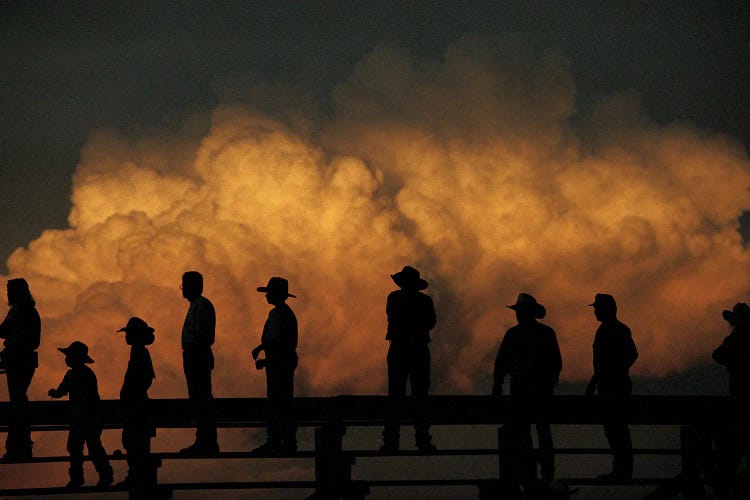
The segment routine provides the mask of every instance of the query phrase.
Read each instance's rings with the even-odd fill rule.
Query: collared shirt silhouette
[[[629,328],[617,319],[617,306],[614,297],[608,294],[596,294],[594,303],[590,304],[594,309],[596,319],[601,322],[596,332],[593,347],[593,359],[594,373],[586,390],[587,396],[592,396],[597,390],[602,399],[605,433],[613,454],[612,472],[599,477],[603,479],[629,479],[633,472],[633,460],[631,436],[626,421],[632,387],[629,370],[639,356]]]
[[[197,423],[195,442],[191,445],[180,450],[180,454],[197,456],[218,454],[219,450],[213,404],[211,373],[214,367],[214,356],[211,348],[215,339],[216,314],[211,301],[203,296],[203,276],[194,270],[183,273],[181,290],[183,296],[190,304],[183,326],[181,340],[183,355],[183,368],[186,379],[189,397]]]
[[[416,446],[422,451],[431,452],[437,449],[432,443],[427,416],[427,399],[430,382],[430,354],[428,344],[431,340],[430,331],[436,326],[436,316],[432,298],[421,291],[428,287],[428,283],[420,277],[419,271],[410,266],[405,266],[401,271],[390,276],[400,289],[390,293],[387,298],[386,311],[388,323],[386,338],[390,343],[387,359],[388,371],[388,393],[391,399],[391,407],[383,433],[383,444],[380,451],[387,452],[398,451],[400,438],[400,414],[405,401],[407,380],[410,384],[414,408],[415,436]]]
[[[732,331],[714,351],[712,357],[718,363],[726,367],[729,374],[730,395],[743,399],[750,399],[750,307],[744,303],[737,303],[731,311],[727,310],[723,311],[723,316],[732,326]]]
[[[521,481],[527,481],[536,476],[536,470],[531,457],[530,412],[536,412],[543,415],[551,401],[562,367],[562,360],[555,332],[552,328],[537,321],[546,316],[546,309],[530,294],[522,293],[518,297],[516,303],[506,307],[515,310],[518,324],[507,330],[502,341],[495,361],[493,394],[498,395],[502,394],[502,387],[506,376],[511,375],[510,390],[513,401],[513,412],[512,433],[517,440],[524,455]],[[549,423],[542,421],[536,424],[539,441],[541,472],[542,480],[551,481],[554,475],[554,458],[551,429]]]
[[[73,488],[82,486],[84,482],[83,467],[83,446],[86,445],[96,470],[99,474],[98,486],[107,486],[113,482],[113,472],[100,439],[102,430],[99,406],[100,400],[96,375],[87,365],[95,362],[88,356],[88,347],[80,341],[75,341],[65,348],[58,348],[65,356],[65,362],[70,368],[57,388],[49,390],[48,395],[53,398],[60,398],[68,395],[71,405],[71,419],[67,445],[67,449],[70,455],[69,482],[67,486]]]
[[[123,415],[122,443],[127,453],[128,473],[125,483],[135,498],[156,498],[157,471],[157,462],[150,454],[150,439],[157,434],[149,406],[148,390],[156,376],[149,352],[146,346],[152,344],[155,338],[153,329],[141,318],[133,317],[117,332],[125,332],[125,341],[130,347],[130,357],[120,393]]]
[[[550,394],[558,381],[562,366],[562,360],[555,332],[552,328],[537,321],[546,315],[546,311],[531,295],[521,293],[516,304],[508,307],[517,311],[517,315],[526,313],[526,317],[519,318],[519,323],[506,331],[495,361],[494,378],[494,392],[501,391],[506,376],[511,375],[511,395],[542,394]]]
[[[253,451],[259,454],[268,454],[291,453],[297,451],[296,428],[293,407],[294,373],[299,361],[296,350],[298,341],[298,326],[295,314],[286,302],[289,297],[295,298],[296,296],[288,292],[288,281],[280,277],[271,277],[266,286],[257,288],[258,292],[265,293],[267,302],[273,306],[264,325],[260,343],[251,353],[256,362],[256,369],[265,369],[267,385],[267,394],[270,410],[266,442]],[[260,353],[265,353],[265,358],[259,358]]]
[[[4,339],[4,349],[0,354],[1,364],[6,374],[11,412],[4,458],[8,460],[20,460],[32,458],[32,445],[28,415],[28,399],[27,392],[38,364],[38,357],[36,351],[40,343],[41,321],[27,283],[23,277],[7,281],[7,297],[10,308],[5,319],[0,324],[0,338]]]

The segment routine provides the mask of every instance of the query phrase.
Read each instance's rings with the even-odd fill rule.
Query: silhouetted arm
[[[495,362],[493,376],[493,385],[492,394],[496,396],[502,395],[503,391],[503,386],[505,378],[509,371],[509,360],[511,345],[508,333],[506,333],[498,350]]]
[[[11,328],[10,325],[9,316],[10,318],[10,312],[5,318],[1,324],[0,322],[0,338],[1,338],[5,339],[10,333]]]
[[[632,334],[629,328],[625,327],[627,334],[625,338],[624,353],[624,357],[623,361],[628,369],[634,364],[638,357],[638,352],[633,339]]]
[[[57,399],[69,394],[71,381],[70,382],[71,375],[71,371],[68,371],[59,385],[56,389],[51,389],[48,391],[48,395],[53,398]]]
[[[732,363],[733,342],[733,338],[731,334],[724,339],[721,345],[716,348],[712,353],[712,357],[716,363],[726,366]]]
[[[431,331],[435,327],[437,319],[433,301],[430,296],[426,296],[427,298],[426,302],[426,306],[425,324],[424,326],[427,331]]]
[[[559,382],[559,376],[562,369],[562,358],[557,339],[556,335],[553,329],[550,328],[551,336],[551,363],[550,365],[552,370],[551,373],[553,377],[552,383],[555,385]]]
[[[591,379],[586,389],[585,394],[587,396],[592,396],[595,394],[597,386],[597,378],[596,374],[593,374]]]
[[[195,347],[209,347],[214,344],[216,319],[215,310],[211,302],[206,299],[202,302],[201,307],[196,308],[195,315],[195,320],[196,328],[194,342]]]

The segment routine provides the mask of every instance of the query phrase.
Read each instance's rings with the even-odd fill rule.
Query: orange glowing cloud
[[[750,205],[750,162],[739,143],[680,122],[661,127],[644,117],[633,95],[611,96],[585,117],[576,116],[574,83],[565,59],[552,54],[537,57],[517,42],[468,38],[449,48],[441,60],[421,60],[396,47],[380,46],[357,65],[351,77],[332,90],[333,116],[279,117],[239,101],[222,103],[213,113],[205,134],[161,134],[134,139],[113,131],[93,132],[75,173],[69,229],[48,231],[9,258],[10,275],[27,277],[44,318],[42,367],[32,386],[32,396],[40,397],[61,378],[65,366],[54,348],[78,338],[89,343],[104,397],[116,397],[128,355],[123,340],[114,333],[132,315],[141,316],[158,330],[152,354],[158,372],[153,397],[185,396],[178,339],[187,305],[177,287],[183,270],[201,270],[218,314],[214,387],[216,396],[262,395],[265,381],[251,366],[249,352],[257,341],[269,307],[255,289],[273,275],[286,276],[297,299],[289,299],[300,321],[299,393],[316,395],[385,391],[385,297],[394,286],[388,276],[408,263],[419,267],[430,283],[439,318],[433,337],[433,382],[439,392],[475,391],[488,381],[498,340],[515,319],[507,308],[520,290],[534,294],[548,309],[547,322],[557,330],[564,358],[563,379],[580,381],[591,373],[591,344],[597,324],[588,305],[598,291],[616,295],[622,320],[630,325],[642,355],[633,371],[658,376],[703,360],[726,332],[719,311],[746,297],[750,280],[748,256],[737,230],[737,216]]]

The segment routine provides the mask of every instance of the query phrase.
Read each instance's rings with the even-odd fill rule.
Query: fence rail
[[[443,479],[353,480],[351,473],[357,458],[398,456],[407,457],[428,455],[441,456],[499,456],[499,448],[465,449],[442,449],[432,453],[408,450],[385,454],[375,450],[353,450],[343,448],[343,438],[348,427],[383,426],[389,408],[387,396],[347,396],[296,398],[294,407],[299,427],[315,427],[315,449],[287,454],[286,458],[315,459],[315,481],[254,481],[199,483],[172,483],[164,485],[177,490],[200,489],[217,489],[297,488],[314,489],[318,498],[364,498],[370,487],[403,486],[437,486],[480,485],[498,478]],[[738,423],[740,418],[731,398],[721,396],[633,396],[627,420],[633,425],[710,426]],[[509,397],[471,396],[432,396],[429,400],[430,424],[445,426],[501,425],[507,422],[512,402]],[[265,398],[223,398],[215,400],[217,423],[220,428],[248,428],[265,426],[269,410]],[[600,400],[579,396],[556,396],[544,418],[552,424],[577,425],[597,425],[603,422]],[[70,405],[68,401],[34,401],[29,403],[29,417],[33,432],[66,430]],[[182,399],[159,399],[151,401],[153,414],[158,428],[181,428],[192,427],[189,401]],[[106,400],[101,403],[104,428],[119,428],[122,424],[119,400]],[[37,488],[30,484],[28,488],[0,489],[0,495],[57,495],[71,492],[62,488]],[[684,455],[685,445],[681,448],[639,448],[634,450],[635,455]],[[587,455],[608,454],[610,450],[599,448],[556,448],[557,455]],[[209,459],[264,459],[249,452],[223,452]],[[670,480],[663,478],[635,478],[623,483],[630,485],[662,485]],[[8,429],[9,403],[0,403],[0,432]],[[25,463],[47,463],[68,461],[68,456],[33,457]],[[594,478],[566,478],[569,484],[586,485],[603,484]],[[164,460],[188,459],[172,451],[154,454]],[[82,488],[79,493],[125,490],[117,487]],[[114,455],[112,460],[124,459],[124,455]]]

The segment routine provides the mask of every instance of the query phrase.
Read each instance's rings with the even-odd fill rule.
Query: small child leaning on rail
[[[48,390],[49,396],[56,399],[68,395],[71,403],[71,416],[67,447],[70,457],[70,463],[68,488],[79,488],[84,484],[83,465],[83,445],[86,444],[94,466],[99,475],[98,487],[104,487],[113,483],[113,471],[100,439],[102,427],[99,411],[99,395],[96,375],[91,368],[85,365],[95,362],[88,355],[88,348],[83,342],[75,341],[65,348],[58,348],[65,356],[66,365],[70,368],[57,388]]]

